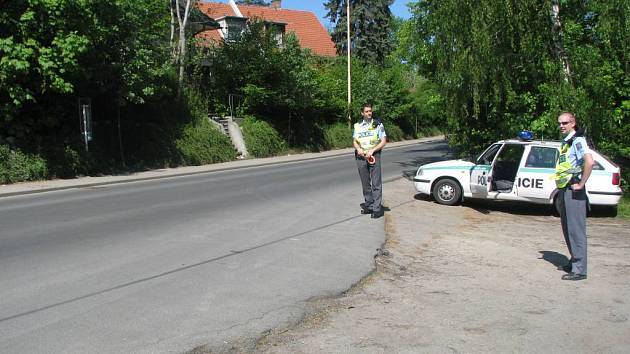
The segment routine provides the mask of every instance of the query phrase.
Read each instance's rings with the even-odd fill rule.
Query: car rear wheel
[[[436,183],[433,189],[433,194],[434,198],[439,204],[448,205],[453,205],[457,204],[460,200],[462,191],[460,186],[455,180],[449,179],[442,179]]]
[[[592,209],[590,215],[605,217],[616,217],[618,214],[618,210],[617,206],[592,206]]]

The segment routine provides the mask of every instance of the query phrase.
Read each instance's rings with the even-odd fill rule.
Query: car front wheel
[[[453,205],[457,204],[460,200],[462,191],[461,192],[461,188],[457,182],[451,179],[442,179],[436,183],[433,189],[433,194],[434,198],[439,204],[448,205]]]

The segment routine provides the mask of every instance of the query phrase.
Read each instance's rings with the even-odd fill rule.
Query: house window
[[[240,38],[244,31],[246,27],[246,18],[232,17],[226,17],[219,20],[219,24],[221,25],[223,37],[227,41],[234,41]]]
[[[226,40],[231,41],[232,41],[236,40],[240,38],[243,32],[244,28],[241,24],[237,23],[228,23],[227,31]]]
[[[264,26],[266,31],[272,31],[275,40],[277,44],[281,47],[284,45],[284,40],[285,26],[287,26],[283,23],[281,23],[265,22],[265,26]]]

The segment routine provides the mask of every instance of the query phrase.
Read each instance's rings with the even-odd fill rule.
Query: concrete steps
[[[246,158],[248,154],[242,134],[241,130],[239,126],[232,117],[219,117],[209,114],[208,117],[209,121],[217,126],[221,132],[229,137],[231,142],[234,147],[238,159]]]

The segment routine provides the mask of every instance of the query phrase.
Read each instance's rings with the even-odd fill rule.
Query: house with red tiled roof
[[[217,43],[234,38],[240,34],[246,27],[249,20],[254,19],[263,20],[267,28],[274,28],[278,34],[278,42],[282,43],[282,34],[294,32],[303,48],[308,48],[315,54],[321,56],[336,56],[336,50],[329,34],[317,18],[314,13],[308,11],[283,9],[280,0],[274,0],[270,6],[238,5],[231,0],[227,3],[201,2],[197,6],[204,14],[218,22],[222,27],[198,33],[198,38]]]

